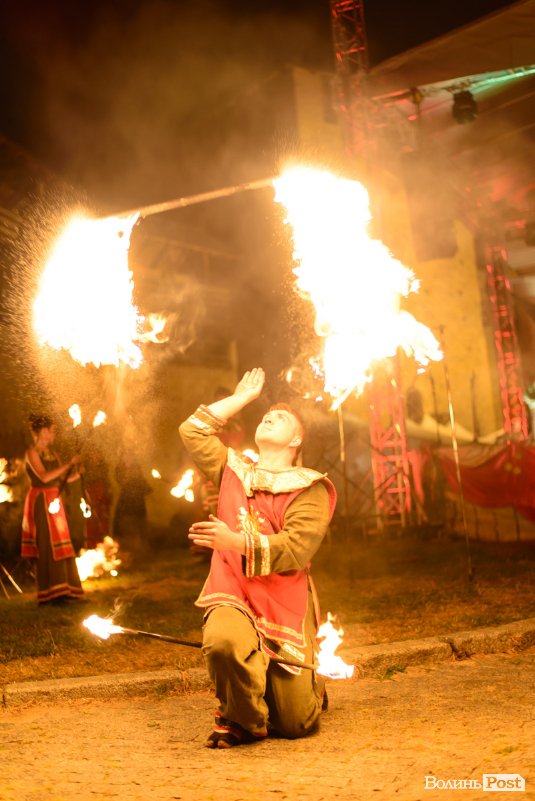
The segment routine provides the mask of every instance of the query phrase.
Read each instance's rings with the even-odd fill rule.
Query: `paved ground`
[[[209,692],[170,696],[69,702],[50,706],[39,704],[0,711],[0,800],[10,801],[170,801],[174,799],[204,801],[234,801],[263,799],[318,801],[336,799],[363,801],[370,799],[413,801],[535,798],[535,723],[533,710],[535,646],[519,654],[477,656],[461,662],[446,662],[425,668],[412,667],[388,680],[368,679],[329,683],[330,705],[318,734],[301,741],[274,740],[216,753],[202,747],[210,726],[213,701]],[[441,780],[481,780],[484,773],[517,773],[526,779],[526,793],[489,793],[479,789],[451,790],[425,790],[425,777],[432,775]]]

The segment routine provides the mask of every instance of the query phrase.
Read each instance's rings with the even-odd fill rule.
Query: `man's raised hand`
[[[265,374],[263,368],[254,368],[250,371],[247,371],[241,379],[236,387],[234,394],[247,403],[251,402],[260,396],[265,382]]]

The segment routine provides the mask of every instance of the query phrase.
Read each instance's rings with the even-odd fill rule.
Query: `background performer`
[[[56,603],[68,600],[79,600],[83,598],[83,591],[76,565],[75,556],[62,499],[55,514],[49,511],[49,503],[58,498],[58,488],[61,478],[69,474],[68,482],[76,481],[80,476],[79,469],[80,456],[76,455],[67,463],[61,464],[59,458],[52,448],[56,435],[56,427],[49,416],[32,414],[29,419],[34,445],[28,449],[25,456],[26,468],[31,484],[26,497],[22,525],[22,557],[37,559],[37,600],[39,604]]]

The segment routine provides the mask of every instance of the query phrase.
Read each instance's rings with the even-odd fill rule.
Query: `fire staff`
[[[256,368],[244,375],[232,395],[197,409],[180,427],[181,436],[197,467],[220,489],[217,516],[210,515],[208,520],[193,524],[188,537],[196,544],[213,549],[209,576],[196,603],[206,610],[203,634],[203,652],[219,705],[207,747],[226,748],[266,737],[270,730],[283,737],[294,738],[307,735],[316,728],[324,701],[324,680],[310,670],[270,663],[269,654],[285,655],[299,664],[315,662],[318,611],[308,565],[325,535],[337,500],[333,484],[321,473],[294,465],[304,437],[303,424],[294,410],[282,403],[270,408],[257,427],[255,440],[259,451],[258,463],[224,445],[216,435],[230,418],[260,396],[265,381],[263,369]]]

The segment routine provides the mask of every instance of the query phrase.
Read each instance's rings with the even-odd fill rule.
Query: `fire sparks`
[[[327,621],[320,626],[318,632],[318,639],[320,639],[319,664],[318,673],[324,676],[337,679],[342,678],[352,678],[354,671],[354,666],[346,664],[341,657],[334,655],[337,649],[343,640],[343,629],[339,628],[337,629],[333,626],[334,616],[328,613],[327,617]]]
[[[369,237],[367,226],[371,219],[368,194],[363,185],[355,181],[339,178],[329,173],[307,168],[293,168],[274,181],[276,192],[275,200],[286,207],[287,220],[293,228],[296,289],[314,304],[316,316],[315,327],[317,335],[323,339],[322,366],[326,391],[334,398],[332,409],[336,409],[351,392],[359,393],[371,378],[374,364],[395,354],[399,346],[422,366],[442,358],[438,343],[431,331],[407,312],[400,309],[400,299],[418,290],[418,284],[411,270],[395,259],[383,243]]]
[[[188,502],[192,503],[195,499],[193,488],[192,490],[194,478],[194,470],[189,467],[184,473],[176,485],[169,491],[175,498],[183,498]]]
[[[121,560],[117,556],[119,545],[111,536],[105,536],[103,541],[98,543],[95,549],[86,550],[82,550],[80,556],[76,558],[76,563],[81,582],[90,578],[97,578],[106,574],[113,576],[118,574],[117,568],[121,564]]]
[[[151,471],[153,478],[157,479],[161,479],[162,477],[159,471],[155,468],[154,467]]]
[[[91,363],[96,366],[125,364],[138,368],[143,358],[138,344],[142,320],[133,302],[133,283],[128,264],[128,251],[131,232],[138,214],[125,218],[113,217],[97,220],[79,216],[72,218],[52,251],[41,278],[40,290],[34,304],[34,326],[40,345],[47,344],[56,350],[67,349],[74,359],[84,365]]]
[[[107,640],[112,634],[123,633],[123,628],[113,623],[111,619],[102,618],[94,614],[84,620],[82,624],[92,633],[102,639]]]
[[[82,415],[81,410],[79,405],[75,403],[69,408],[68,413],[71,418],[73,422],[73,428],[77,428],[81,424],[82,420]]]

